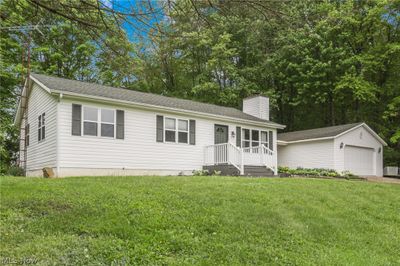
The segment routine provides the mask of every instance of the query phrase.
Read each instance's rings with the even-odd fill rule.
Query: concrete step
[[[255,166],[245,165],[244,168],[244,175],[247,176],[267,177],[271,177],[274,176],[274,172],[270,169],[265,167],[266,166]]]

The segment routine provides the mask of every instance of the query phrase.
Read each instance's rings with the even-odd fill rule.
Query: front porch
[[[237,147],[231,143],[221,143],[223,144],[218,144],[206,146],[204,150],[204,164],[203,169],[211,171],[221,171],[222,174],[227,175],[240,175],[263,176],[277,175],[277,164],[275,152],[264,146],[251,147],[243,148]]]

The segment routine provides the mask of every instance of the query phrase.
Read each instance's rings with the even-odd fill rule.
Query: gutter
[[[278,145],[285,146],[291,144],[297,143],[308,142],[322,140],[327,140],[334,139],[335,137],[335,136],[333,137],[325,137],[319,138],[307,139],[292,141],[286,141],[278,140],[277,143]]]
[[[387,146],[387,143],[381,138],[376,133],[376,132],[371,129],[366,123],[362,123],[362,124],[356,126],[345,131],[334,136],[317,138],[310,139],[306,139],[293,141],[289,141],[277,140],[277,144],[281,146],[286,146],[290,144],[306,142],[322,140],[336,139],[337,138],[360,127],[364,126],[366,130],[378,140],[383,146]]]

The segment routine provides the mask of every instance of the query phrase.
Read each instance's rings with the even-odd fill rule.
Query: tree
[[[18,149],[18,130],[13,125],[13,118],[23,81],[27,72],[28,63],[27,61],[28,47],[30,47],[30,68],[32,72],[44,73],[61,77],[102,83],[119,86],[124,82],[127,87],[132,80],[128,70],[131,64],[126,64],[126,61],[130,62],[130,54],[132,47],[125,36],[121,36],[115,42],[115,33],[104,31],[99,38],[94,39],[84,30],[62,16],[51,14],[39,7],[32,6],[29,1],[16,1],[8,0],[0,3],[0,10],[2,19],[1,41],[0,45],[1,59],[0,81],[1,90],[0,95],[2,104],[0,110],[1,117],[0,144],[1,164],[0,173],[4,173],[5,169],[15,160]],[[39,30],[27,31],[9,31],[7,27],[18,25],[35,25],[39,23]],[[107,67],[112,62],[113,71],[119,73],[107,79]],[[111,20],[105,13],[103,20]],[[85,19],[85,14],[80,14],[81,18]],[[109,28],[113,27],[111,22]]]

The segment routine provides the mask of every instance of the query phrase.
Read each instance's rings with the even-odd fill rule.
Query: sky
[[[150,31],[156,23],[161,21],[165,19],[164,11],[161,5],[166,2],[154,0],[102,0],[103,4],[108,7],[120,12],[130,14],[135,13],[140,15],[136,17],[132,16],[127,16],[127,22],[123,23],[123,27],[127,33],[129,40],[133,42],[137,42],[141,40],[146,40]],[[155,12],[152,14],[150,14],[150,4]]]

